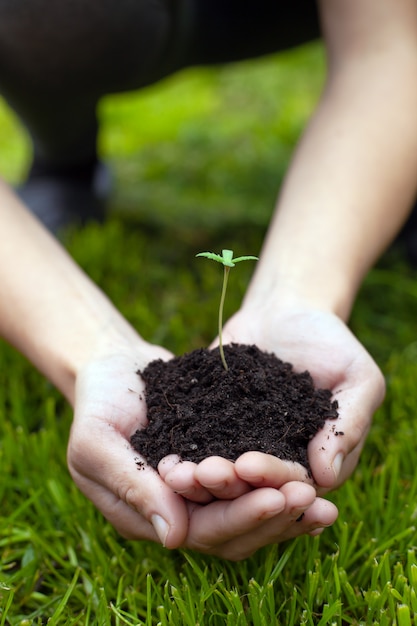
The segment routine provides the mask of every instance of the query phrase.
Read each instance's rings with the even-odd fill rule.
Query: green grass
[[[416,273],[391,254],[371,272],[361,292],[352,319],[352,327],[383,368],[388,384],[387,400],[376,416],[356,474],[332,498],[340,509],[340,519],[319,538],[302,538],[286,545],[266,548],[239,565],[180,551],[168,552],[156,545],[123,541],[73,485],[64,458],[72,412],[57,392],[21,356],[3,343],[0,347],[0,626],[40,624],[62,625],[247,625],[414,624],[417,617],[417,494],[415,416],[417,409],[417,290]],[[115,189],[108,223],[70,234],[66,243],[72,254],[147,339],[161,343],[177,353],[207,344],[214,335],[219,285],[218,267],[207,264],[203,271],[192,259],[198,250],[232,248],[238,255],[258,253],[274,199],[292,148],[318,96],[324,71],[321,50],[315,45],[290,54],[222,69],[187,72],[141,94],[107,98],[99,109],[102,122],[101,151],[115,173]],[[0,171],[13,184],[22,178],[31,154],[26,136],[5,106],[0,106]],[[234,287],[228,295],[228,314],[237,307],[252,269],[242,264],[234,276]]]

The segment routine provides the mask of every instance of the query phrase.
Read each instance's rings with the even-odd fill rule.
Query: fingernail
[[[155,531],[157,534],[163,546],[165,547],[167,538],[169,531],[169,525],[159,514],[155,514],[151,517],[151,521]]]
[[[344,459],[344,454],[340,452],[336,456],[333,461],[332,467],[336,478],[340,478],[339,477]]]

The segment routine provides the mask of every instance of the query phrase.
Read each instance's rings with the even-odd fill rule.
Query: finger
[[[203,503],[207,503],[213,500],[213,496],[205,487],[201,485],[196,477],[196,471],[198,466],[194,463],[187,461],[180,461],[175,464],[175,456],[171,455],[165,459],[162,459],[158,466],[158,470],[165,482],[174,492],[179,494],[185,498],[194,502]]]
[[[193,510],[190,518],[189,533],[186,546],[203,552],[212,553],[213,548],[222,544],[234,537],[244,534],[257,528],[266,520],[280,513],[285,507],[285,498],[278,490],[270,489],[259,489],[243,495],[237,499],[228,501],[217,500],[202,507],[198,507]]]
[[[251,492],[238,499],[227,503],[218,501],[192,513],[190,523],[190,529],[188,541],[192,541],[191,547],[200,551],[221,556],[228,559],[237,560],[248,557],[260,547],[285,540],[291,533],[295,536],[310,531],[310,526],[299,525],[296,521],[316,500],[314,487],[302,483],[289,483],[280,491],[267,488],[262,488]]]
[[[336,506],[328,500],[318,497],[313,486],[302,485],[311,491],[301,490],[300,483],[288,483],[280,489],[286,498],[287,510],[290,514],[292,513],[297,523],[302,523],[299,528],[295,528],[296,536],[301,533],[310,532],[318,527],[326,527],[334,523],[337,518],[338,511]],[[290,537],[294,536],[290,531],[286,536]]]
[[[251,490],[251,486],[237,475],[234,463],[221,457],[213,456],[205,459],[198,464],[195,471],[195,476],[200,485],[204,486],[212,496],[218,499],[223,499],[227,500],[236,498]]]
[[[162,525],[159,535],[152,524],[152,519],[149,521],[144,517],[121,500],[111,492],[94,481],[87,479],[84,475],[78,474],[73,470],[71,470],[72,477],[79,488],[123,538],[131,540],[148,540],[161,543],[165,542],[166,532]]]
[[[338,509],[333,503],[321,498],[316,497],[310,505],[300,512],[300,514],[296,517],[297,508],[289,509],[287,518],[283,513],[277,520],[269,520],[263,527],[264,545],[268,545],[295,539],[300,536],[308,534],[313,536],[320,533],[335,522],[338,516]],[[247,538],[246,544],[249,548],[251,538]],[[252,552],[257,549],[254,544]]]
[[[158,467],[158,472],[163,480],[170,470],[176,466],[177,464],[181,462],[181,458],[175,454],[170,454],[165,457],[159,462]]]
[[[311,491],[310,494],[306,493],[305,506],[292,506],[289,502],[283,511],[265,522],[252,531],[234,538],[227,542],[212,549],[210,553],[235,561],[250,557],[257,550],[262,547],[294,539],[305,534],[313,535],[321,533],[327,527],[333,524],[337,517],[338,513],[337,509],[332,503],[320,498],[314,498],[311,504]],[[303,484],[302,487],[314,491],[311,486]]]
[[[186,536],[188,528],[188,514],[183,499],[172,491],[162,480],[156,471],[146,464],[143,459],[132,449],[129,443],[113,425],[95,419],[95,438],[93,447],[80,419],[73,424],[68,450],[68,463],[71,474],[81,490],[113,525],[120,534],[131,539],[149,539],[158,540],[167,547],[172,548],[182,544]]]
[[[333,503],[325,499],[317,497],[311,507],[307,509],[297,524],[299,524],[301,528],[295,528],[294,526],[288,529],[285,540],[293,539],[301,534],[308,534],[312,536],[322,533],[324,529],[334,524],[338,516],[338,509]]]
[[[312,482],[307,470],[300,464],[282,460],[272,455],[254,451],[245,453],[238,458],[235,463],[235,470],[237,475],[244,481],[255,487],[273,487],[278,489],[287,482],[297,481],[304,482]]]

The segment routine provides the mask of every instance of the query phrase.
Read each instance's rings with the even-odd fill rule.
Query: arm
[[[224,341],[255,344],[294,364],[297,370],[309,369],[318,386],[331,388],[339,402],[340,414],[337,430],[345,433],[336,438],[329,425],[310,442],[309,457],[318,491],[323,492],[340,484],[354,469],[370,425],[372,415],[384,397],[384,380],[377,366],[345,325],[363,276],[399,230],[409,211],[417,186],[417,4],[412,0],[321,0],[320,7],[328,64],[327,82],[317,109],[293,156],[255,272],[241,308],[225,325]],[[283,478],[282,465],[274,457],[250,453],[238,460],[233,469],[237,487],[243,480],[254,486],[276,486]],[[199,488],[216,494],[211,478],[217,467],[206,460],[189,481],[191,493]],[[174,486],[187,484],[183,469],[176,468],[167,474]]]
[[[2,243],[0,247],[0,334],[10,343],[22,352],[66,397],[70,403],[74,404],[76,374],[92,356],[121,348],[120,344],[128,346],[130,342],[139,343],[142,351],[149,347],[138,336],[100,290],[92,283],[55,239],[28,213],[5,183],[0,181],[0,218],[2,226]]]
[[[301,301],[331,310],[346,321],[362,278],[402,225],[410,208],[417,186],[417,7],[413,0],[322,0],[320,4],[328,62],[328,78],[320,103],[296,151],[278,202],[277,209],[247,299],[274,299],[281,304]]]
[[[25,209],[7,186],[0,182],[0,219],[2,226],[2,244],[0,248],[0,334],[20,351],[64,394],[75,410],[74,420],[68,452],[69,468],[78,485],[124,536],[156,539],[160,538],[170,545],[182,543],[187,535],[188,517],[183,501],[164,485],[156,473],[147,470],[140,481],[134,455],[129,446],[129,438],[140,423],[146,423],[146,409],[139,399],[142,390],[141,382],[135,372],[153,358],[169,358],[169,352],[144,341],[124,319],[105,296],[87,277],[59,244]],[[171,530],[168,538],[161,527],[159,517],[166,519]],[[97,444],[89,445],[92,430]]]
[[[292,361],[298,369],[309,368],[318,385],[332,387],[339,401],[343,437],[329,437],[325,430],[310,444],[310,460],[317,483],[324,488],[334,487],[349,475],[356,464],[373,413],[384,397],[384,382],[378,368],[345,326],[359,286],[365,274],[398,231],[406,218],[416,191],[417,174],[417,5],[413,0],[321,0],[320,4],[328,62],[328,78],[320,103],[294,155],[261,256],[241,310],[228,327],[230,337],[256,341],[265,347],[273,346],[280,357]],[[253,319],[260,320],[255,329]]]

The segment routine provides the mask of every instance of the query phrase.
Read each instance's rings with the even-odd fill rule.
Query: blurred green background
[[[194,602],[203,613],[209,605],[210,624],[272,624],[279,613],[283,624],[328,624],[318,620],[327,605],[337,624],[392,624],[400,604],[417,611],[417,560],[414,555],[417,481],[415,470],[416,449],[414,420],[417,409],[417,299],[416,270],[407,265],[399,250],[390,250],[365,279],[352,315],[351,327],[381,366],[388,382],[387,400],[377,414],[357,471],[344,487],[331,496],[340,508],[340,521],[319,539],[302,538],[293,548],[263,550],[241,566],[165,552],[150,544],[134,544],[121,541],[74,486],[67,473],[64,456],[72,412],[56,391],[23,358],[2,342],[0,346],[0,471],[5,480],[0,481],[0,548],[0,622],[8,624],[1,610],[14,597],[7,619],[17,625],[25,615],[41,624],[54,615],[52,623],[133,624],[179,624],[185,610],[191,613],[187,624],[195,624]],[[221,276],[217,265],[194,260],[197,251],[233,248],[236,254],[258,254],[291,153],[319,97],[326,67],[321,44],[312,44],[284,54],[220,68],[187,70],[141,92],[106,97],[100,105],[100,155],[113,171],[114,183],[107,223],[69,232],[63,241],[73,256],[145,338],[164,345],[178,354],[209,343],[215,335]],[[23,180],[31,158],[29,139],[10,110],[0,101],[0,174],[14,186]],[[233,275],[228,294],[226,316],[238,307],[253,268],[242,263]],[[131,613],[119,613],[115,622],[111,616],[118,606]],[[158,623],[154,613],[167,618]]]

